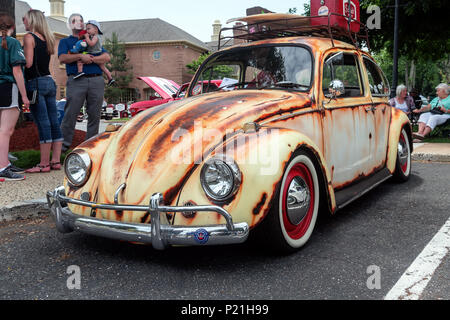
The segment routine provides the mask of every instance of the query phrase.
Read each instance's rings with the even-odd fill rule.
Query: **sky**
[[[131,0],[127,1],[107,0],[65,0],[65,16],[67,17],[72,13],[80,13],[86,21],[91,19],[101,21],[159,18],[187,32],[193,36],[204,42],[211,41],[211,37],[213,30],[212,24],[216,20],[220,20],[223,27],[231,27],[233,24],[225,24],[228,19],[245,16],[247,8],[256,6],[260,6],[274,12],[284,13],[288,13],[290,8],[297,8],[297,13],[303,13],[303,3],[309,3],[309,0],[261,0],[257,1],[247,0],[229,0],[225,1],[215,0],[173,0],[169,1],[161,0]],[[27,2],[33,9],[37,9],[45,12],[45,15],[50,15],[50,4],[48,0],[28,0]]]

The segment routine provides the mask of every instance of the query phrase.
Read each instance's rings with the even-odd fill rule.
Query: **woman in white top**
[[[389,100],[389,102],[391,106],[401,110],[407,114],[409,116],[413,109],[415,108],[414,101],[411,96],[408,95],[407,87],[402,84],[396,87],[396,97],[393,98]]]

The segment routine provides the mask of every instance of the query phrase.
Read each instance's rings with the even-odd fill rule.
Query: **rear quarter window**
[[[389,84],[383,72],[373,61],[366,57],[363,57],[364,65],[366,69],[369,81],[370,89],[372,96],[378,96],[382,97],[389,96],[390,94]]]

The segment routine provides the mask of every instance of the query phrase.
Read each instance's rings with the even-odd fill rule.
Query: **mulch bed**
[[[10,143],[10,152],[22,151],[27,150],[40,150],[39,138],[37,126],[33,122],[27,121],[22,128],[16,128],[11,138]],[[78,130],[75,130],[73,141],[71,149],[73,149],[80,144],[85,140],[86,132]]]

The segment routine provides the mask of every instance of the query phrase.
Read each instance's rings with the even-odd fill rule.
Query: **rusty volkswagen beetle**
[[[280,250],[293,251],[303,246],[311,237],[319,212],[335,212],[392,176],[401,181],[406,181],[411,173],[412,132],[408,117],[400,110],[390,107],[388,103],[389,86],[383,73],[368,53],[349,43],[322,37],[293,36],[273,38],[242,43],[212,54],[200,67],[193,79],[186,98],[146,110],[120,127],[114,127],[78,146],[66,159],[64,185],[46,194],[59,231],[64,233],[76,231],[127,241],[151,244],[157,249],[178,245],[212,245],[242,243],[254,232],[262,234],[265,241]],[[211,90],[199,91],[194,89],[196,82],[224,78],[221,89],[211,85]]]

